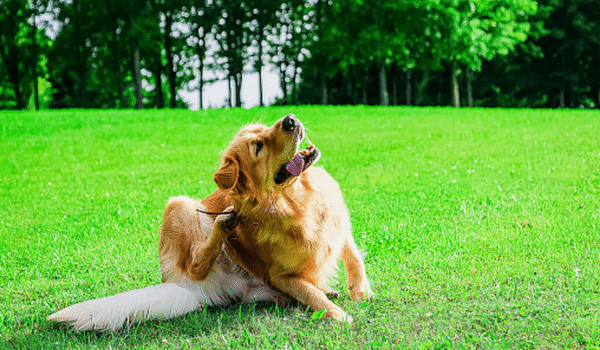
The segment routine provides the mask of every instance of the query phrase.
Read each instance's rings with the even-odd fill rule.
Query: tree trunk
[[[595,106],[596,109],[600,109],[600,84],[596,84],[592,89],[593,97],[593,99]]]
[[[345,75],[344,80],[345,84],[344,84],[347,92],[350,105],[354,105],[358,104],[357,101],[358,84],[356,84],[356,67],[353,65],[349,65],[349,73]]]
[[[361,88],[361,90],[362,104],[366,106],[367,104],[368,106],[368,99],[367,90],[365,85],[364,84]]]
[[[133,66],[134,86],[136,101],[135,109],[143,109],[143,99],[141,71],[140,58],[140,53],[139,44],[134,38],[133,49]]]
[[[170,108],[176,108],[176,75],[174,69],[174,63],[172,45],[171,36],[173,19],[171,14],[168,10],[165,14],[165,39],[164,37],[166,55],[167,61],[167,76],[169,81],[170,101]]]
[[[298,61],[296,58],[293,63],[294,70],[292,80],[292,90],[291,95],[293,103],[293,104],[297,105],[298,103],[297,83],[296,80],[297,80],[298,70]]]
[[[369,80],[369,69],[366,69],[366,70],[362,76],[361,87],[361,94],[362,104],[366,106],[367,104],[368,106],[368,100],[367,87]]]
[[[164,108],[163,89],[162,86],[162,64],[160,60],[160,55],[159,55],[157,63],[155,67],[155,71],[154,75],[156,88],[155,91],[155,102],[156,108],[160,109]]]
[[[411,107],[412,103],[412,77],[412,69],[408,69],[406,73],[406,105]]]
[[[425,97],[426,96],[425,90],[430,84],[432,85],[436,82],[432,82],[432,78],[429,71],[418,71],[413,73],[414,77],[414,81],[419,83],[415,83],[414,88],[415,86],[414,93],[414,99],[413,106],[419,106],[424,104]],[[442,86],[438,84],[442,79],[437,79],[438,85],[439,87],[438,92],[442,90]],[[437,102],[439,102],[439,94],[435,96]]]
[[[154,69],[155,69],[154,73],[155,85],[155,107],[159,109],[164,109],[164,98],[163,93],[162,74],[163,70],[162,59],[162,51],[160,48],[155,54],[156,63]],[[158,29],[160,33],[160,28],[158,28]]]
[[[468,105],[469,107],[473,107],[474,103],[472,86],[473,78],[473,72],[471,69],[467,68],[466,74],[467,82],[467,93]]]
[[[319,72],[318,74],[320,78],[320,84],[321,104],[323,105],[327,105],[328,103],[328,95],[327,78],[327,74],[325,68],[326,67],[319,67]]]
[[[143,103],[142,80],[141,72],[140,53],[140,48],[139,39],[132,35],[131,42],[132,51],[130,56],[132,59],[132,66],[131,66],[134,85],[134,93],[136,101],[135,106],[136,109],[143,109]],[[130,23],[130,30],[133,34],[133,28],[136,18],[136,13],[135,2],[133,0],[129,1]]]
[[[203,100],[203,95],[204,77],[203,73],[204,67],[204,48],[200,46],[200,43],[198,47],[199,65],[199,85],[198,89],[199,93],[199,110],[203,110],[204,109]]]
[[[379,85],[380,95],[380,105],[385,106],[389,106],[389,96],[387,88],[387,73],[385,65],[382,61],[378,66]]]
[[[282,99],[282,103],[286,101],[288,101],[288,90],[286,78],[286,66],[283,62],[283,59],[279,64],[279,69],[280,87],[282,91],[283,96]]]
[[[321,96],[321,105],[327,105],[328,103],[327,77],[326,74],[327,59],[324,57],[316,57],[318,62],[319,61],[323,63],[317,68],[317,73],[319,77],[319,92]],[[320,35],[323,27],[321,24],[323,20],[324,14],[324,8],[328,5],[322,0],[317,0],[315,6],[316,23],[318,30],[317,35]],[[320,61],[319,58],[324,58]]]
[[[263,89],[263,85],[262,64],[261,64],[258,69],[258,75],[259,95],[259,105],[260,107],[264,107],[265,106],[264,102]]]
[[[238,107],[242,107],[242,103],[241,94],[243,75],[243,72],[237,72],[235,76],[234,75],[235,81],[235,86],[236,92],[235,90],[236,101],[235,106]]]
[[[114,108],[127,108],[126,103],[124,97],[125,84],[123,76],[124,76],[124,69],[120,55],[120,47],[118,39],[118,35],[116,31],[113,31],[112,36],[112,45],[111,49],[113,54],[112,58],[116,64],[117,67],[116,78],[118,82],[118,88],[116,100],[114,102]]]
[[[263,84],[262,80],[263,78],[262,73],[263,63],[262,59],[263,55],[263,33],[264,29],[261,22],[259,23],[258,32],[259,30],[258,47],[258,55],[257,66],[258,76],[259,106],[262,107],[264,106],[263,95]]]
[[[447,90],[446,89],[445,82],[446,84],[445,78],[440,75],[438,79],[437,80],[437,84],[438,86],[436,91],[435,104],[438,105],[445,105],[449,102],[452,103],[452,101],[446,101],[445,98],[446,98],[445,93],[442,92]],[[425,92],[425,89],[421,90]]]
[[[4,54],[2,55],[8,70],[15,95],[16,104],[17,109],[23,109],[23,104],[20,87],[20,79],[18,69],[18,49],[15,44],[9,52],[9,58],[5,58]]]
[[[559,96],[559,108],[564,109],[566,106],[566,93],[565,88],[566,82],[563,81],[563,84],[560,91]],[[565,76],[566,76],[565,63],[566,59],[565,58],[565,53],[563,49],[561,52],[561,73]]]
[[[392,81],[392,91],[391,102],[393,106],[395,106],[399,105],[398,100],[398,77],[396,65],[395,65],[391,67]]]
[[[24,108],[20,89],[20,79],[17,71],[12,75],[11,76],[11,80],[13,84],[13,88],[17,105],[17,109],[21,110],[22,109]]]
[[[0,49],[0,56],[9,75],[13,88],[15,99],[17,109],[23,109],[20,87],[20,79],[18,71],[18,50],[19,48],[16,43],[16,33],[18,32],[18,28],[15,22],[13,21],[7,36],[14,39],[6,43],[2,43],[3,46],[6,45],[8,48],[8,54],[4,48]]]
[[[229,108],[232,108],[233,106],[233,101],[232,86],[231,82],[233,78],[231,74],[230,68],[228,68],[228,74],[227,78],[228,82],[228,104]],[[231,66],[231,64],[228,65]]]
[[[116,108],[128,108],[128,105],[125,99],[124,94],[125,86],[125,82],[123,77],[125,72],[125,68],[119,59],[118,63],[118,67],[119,87],[118,97],[119,101],[119,106]]]
[[[85,51],[85,39],[83,39],[79,47],[78,68],[77,66],[78,77],[76,103],[77,107],[82,108],[88,108],[87,93],[87,60]]]
[[[452,61],[451,74],[452,89],[453,95],[453,103],[454,107],[460,107],[460,94],[458,82],[458,66],[456,61]]]
[[[33,27],[32,43],[33,59],[32,69],[34,100],[35,110],[40,110],[39,97],[38,75],[37,70],[38,58],[37,31],[37,1],[33,1],[32,27]]]

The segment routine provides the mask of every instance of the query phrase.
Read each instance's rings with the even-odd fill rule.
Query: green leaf
[[[326,309],[322,309],[320,310],[315,312],[311,315],[311,319],[314,320],[322,319],[325,315],[326,313]]]

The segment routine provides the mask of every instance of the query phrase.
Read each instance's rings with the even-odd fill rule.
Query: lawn
[[[600,348],[600,111],[584,111],[348,107],[281,107],[248,110],[176,111],[104,111],[0,112],[0,348],[44,349],[55,348],[260,348],[325,349],[432,348]],[[319,163],[339,182],[351,214],[355,239],[366,255],[367,272],[376,295],[371,303],[349,301],[343,268],[334,288],[341,292],[337,302],[355,321],[351,327],[310,316],[302,307],[278,307],[262,304],[212,308],[165,322],[147,322],[120,334],[76,333],[44,320],[47,315],[71,304],[160,282],[157,248],[158,232],[167,198],[183,194],[200,199],[217,188],[212,180],[221,152],[241,126],[254,120],[269,124],[288,113],[295,113],[309,130],[308,135],[323,155]]]

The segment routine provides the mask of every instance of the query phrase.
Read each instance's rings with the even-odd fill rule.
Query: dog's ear
[[[235,159],[228,156],[224,158],[221,168],[214,174],[214,180],[219,188],[222,190],[229,190],[233,188],[237,183],[239,178],[239,162]]]

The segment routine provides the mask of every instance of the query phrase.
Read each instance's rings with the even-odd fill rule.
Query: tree
[[[343,0],[332,2],[320,0],[313,5],[313,30],[307,35],[309,44],[306,48],[309,52],[308,58],[303,65],[303,77],[302,82],[303,86],[308,85],[311,79],[310,85],[303,93],[310,91],[315,98],[307,102],[312,103],[328,104],[345,95],[356,86],[360,86],[366,101],[365,86],[360,84],[370,76],[367,72],[370,64],[367,57],[369,50],[362,50],[359,36],[364,25],[362,15],[361,2],[354,0]],[[336,88],[331,91],[330,85],[337,87],[335,83],[340,77],[346,88]],[[358,78],[359,82],[354,82],[359,75],[366,79]]]
[[[174,29],[174,23],[189,23],[189,8],[183,7],[189,3],[185,1],[175,0],[173,1],[166,1],[161,7],[160,13],[164,16],[165,20],[164,33],[164,46],[166,58],[166,68],[169,85],[169,104],[170,108],[176,108],[177,104],[177,92],[182,86],[181,82],[188,79],[178,79],[178,74],[184,69],[187,52],[186,53],[187,46],[186,41],[189,36],[189,31],[178,28]]]
[[[140,44],[148,30],[152,30],[152,19],[147,10],[147,4],[142,0],[127,0],[124,7],[126,14],[123,19],[126,23],[130,45],[132,65],[131,67],[134,85],[135,103],[135,109],[143,109],[143,99],[142,78],[141,67]],[[169,17],[167,15],[167,22]]]
[[[600,64],[597,32],[600,27],[600,19],[599,10],[594,1],[568,1],[544,0],[538,2],[538,13],[530,18],[531,28],[528,40],[524,43],[517,46],[517,50],[508,56],[500,57],[486,63],[476,85],[480,104],[504,107],[586,108],[599,106],[597,85],[600,80],[599,70],[594,68]]]
[[[32,57],[33,61],[31,65],[33,85],[34,101],[34,105],[35,110],[40,110],[39,97],[38,74],[38,67],[39,49],[37,40],[38,30],[38,20],[37,18],[40,12],[41,5],[39,0],[32,0],[30,4],[32,11],[31,21],[32,25],[32,33],[31,37],[32,49]]]
[[[235,92],[235,107],[242,107],[241,95],[241,91],[243,79],[244,66],[248,56],[248,48],[250,45],[250,37],[247,28],[244,24],[248,22],[249,16],[248,8],[246,2],[242,0],[214,1],[219,14],[219,19],[214,30],[214,36],[219,46],[216,52],[217,56],[221,59],[220,64],[227,73],[227,77],[229,86],[229,106],[233,107],[232,87]]]
[[[250,17],[250,21],[247,25],[250,36],[251,44],[257,48],[254,58],[253,66],[258,75],[259,106],[264,106],[263,87],[263,73],[265,50],[268,34],[277,21],[276,10],[281,7],[282,0],[249,0]]]
[[[373,80],[377,82],[378,99],[380,105],[389,105],[391,101],[398,103],[397,73],[405,70],[409,76],[416,64],[419,53],[416,43],[427,44],[426,35],[423,31],[426,23],[425,19],[427,1],[414,2],[410,1],[386,0],[381,1],[369,0],[339,0],[329,5],[325,4],[322,12],[326,19],[318,21],[318,42],[310,47],[312,56],[317,58],[314,63],[322,67],[326,63],[329,78],[341,75],[349,101],[356,101],[358,95],[352,91],[360,91],[360,101],[364,104],[368,104],[368,94]],[[390,82],[388,78],[392,72],[392,97],[389,91]],[[375,80],[370,76],[375,72]],[[425,57],[431,54],[421,53]],[[406,92],[410,94],[408,87]]]
[[[278,69],[280,78],[280,85],[282,92],[282,100],[290,100],[294,103],[297,103],[297,87],[298,75],[301,70],[301,64],[305,59],[313,37],[315,13],[309,3],[301,0],[282,1],[280,7],[276,12],[278,20],[271,28],[271,32],[268,37],[268,41],[270,48],[269,53],[271,57],[271,63],[275,65]]]
[[[147,1],[129,0],[124,4],[118,0],[79,0],[71,2],[60,2],[56,8],[56,21],[61,24],[60,28],[48,57],[49,74],[55,93],[53,107],[103,108],[144,107],[144,94],[149,95],[143,88],[144,80],[148,78],[142,75],[142,67],[147,67],[149,72],[156,72],[156,67],[161,61],[162,46],[160,42],[160,23],[157,4]],[[160,71],[153,80],[160,82]]]
[[[204,109],[203,98],[203,91],[205,80],[204,75],[206,56],[209,49],[209,44],[212,31],[216,24],[219,17],[219,12],[214,3],[203,0],[195,0],[190,3],[189,7],[185,9],[184,22],[188,24],[190,28],[190,33],[185,39],[192,57],[195,57],[199,64],[199,82],[198,86],[199,96],[199,108]]]
[[[4,0],[0,12],[0,108],[40,108],[37,80],[49,75],[54,93],[53,107],[101,108],[157,106],[183,106],[177,92],[197,77],[201,108],[203,107],[204,70],[219,68],[227,73],[230,106],[242,106],[241,91],[245,69],[259,72],[258,95],[263,106],[262,75],[266,59],[277,67],[284,99],[292,103],[410,105],[463,105],[550,107],[600,107],[600,18],[597,0],[420,0],[229,0],[77,0],[56,2],[49,0]],[[51,46],[44,32],[44,13],[51,13],[59,27]],[[214,60],[206,59],[215,48]],[[460,98],[464,88],[466,97]]]
[[[90,107],[127,108],[136,104],[133,96],[128,96],[131,70],[127,68],[131,66],[130,46],[125,18],[129,17],[124,10],[120,0],[104,0],[95,2],[94,8],[98,8],[98,13],[90,19],[95,23],[93,32],[90,36],[90,44],[92,48],[88,88],[89,92],[94,95],[92,103],[90,100]]]
[[[571,1],[557,0],[548,0],[543,2],[554,9],[546,22],[549,33],[538,41],[544,55],[544,59],[536,61],[536,71],[546,77],[545,81],[541,87],[550,96],[549,103],[552,107],[571,108],[584,106],[588,107],[592,105],[600,108],[600,75],[598,68],[600,64],[600,39],[597,35],[600,31],[600,10],[597,1],[587,0],[575,0]]]
[[[9,78],[13,90],[15,105],[16,109],[23,109],[25,106],[25,84],[23,83],[28,81],[31,71],[28,66],[37,65],[37,60],[34,62],[28,62],[27,58],[31,52],[36,53],[27,37],[37,36],[37,31],[31,28],[28,22],[31,12],[28,6],[28,2],[24,0],[8,0],[3,2],[0,8],[0,40],[3,44],[0,50],[0,55],[5,71]]]
[[[88,93],[92,55],[92,35],[99,30],[97,26],[98,21],[93,19],[98,15],[90,0],[78,0],[70,3],[62,2],[58,4],[58,9],[57,19],[61,24],[60,30],[54,41],[49,57],[49,65],[52,83],[56,90],[54,106],[86,108],[90,107],[90,100]]]
[[[450,64],[453,98],[453,106],[460,107],[460,94],[458,81],[461,65],[472,71],[480,71],[484,60],[491,60],[497,56],[505,56],[515,49],[516,45],[525,41],[530,29],[529,16],[535,15],[537,11],[537,3],[532,0],[506,0],[490,1],[482,0],[478,1],[470,0],[442,0],[436,8],[443,22],[442,35],[445,39],[439,47],[442,59]]]

